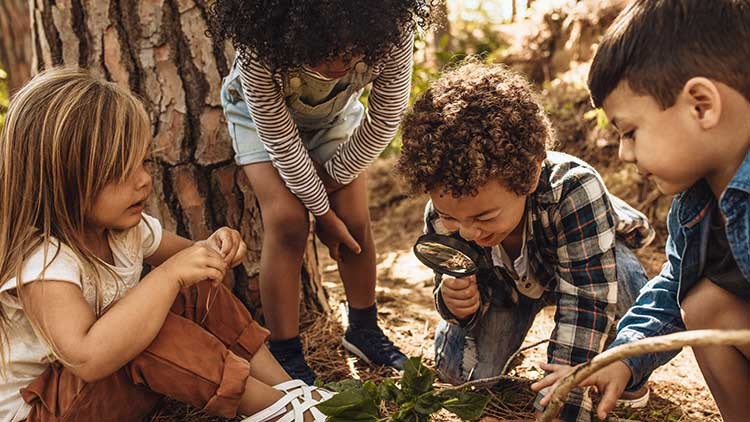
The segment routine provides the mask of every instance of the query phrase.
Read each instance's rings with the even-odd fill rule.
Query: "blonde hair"
[[[101,295],[98,260],[84,242],[86,216],[96,197],[107,183],[124,181],[142,162],[150,147],[151,129],[148,116],[142,104],[124,88],[98,79],[82,69],[54,68],[38,75],[12,97],[0,137],[0,269],[0,285],[16,276],[17,294],[21,299],[21,271],[25,260],[39,247],[43,247],[45,266],[54,259],[46,259],[50,245],[57,246],[55,256],[64,244],[78,256],[84,272],[95,275],[96,311],[101,311]],[[0,306],[0,367],[4,367],[7,355],[9,319]]]

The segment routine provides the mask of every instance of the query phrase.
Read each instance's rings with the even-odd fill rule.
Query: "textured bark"
[[[35,70],[40,70],[55,65],[80,65],[129,89],[142,99],[152,120],[155,158],[149,169],[154,178],[154,191],[147,205],[147,211],[161,220],[165,228],[194,239],[204,238],[217,228],[224,225],[238,229],[247,243],[249,252],[243,264],[234,271],[237,292],[258,318],[262,313],[258,289],[258,275],[263,232],[260,213],[255,196],[243,173],[233,162],[231,145],[220,103],[221,76],[228,73],[233,55],[232,46],[215,44],[207,35],[206,5],[204,0],[31,0]],[[302,269],[303,290],[302,312],[329,311],[318,268],[318,260],[311,238]]]
[[[28,0],[1,0],[0,5],[0,65],[8,75],[7,79],[9,92],[13,93],[25,83],[31,76],[31,68],[32,54],[30,21]]]

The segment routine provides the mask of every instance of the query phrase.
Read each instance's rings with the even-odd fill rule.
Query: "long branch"
[[[588,362],[579,366],[570,374],[563,379],[552,394],[551,399],[540,419],[541,422],[552,421],[558,414],[565,400],[572,389],[596,371],[614,362],[630,357],[645,354],[679,349],[686,346],[701,347],[709,346],[744,345],[750,345],[750,330],[693,330],[655,337],[647,338],[618,346],[601,353]]]

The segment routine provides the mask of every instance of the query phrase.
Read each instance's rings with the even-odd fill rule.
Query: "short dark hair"
[[[415,193],[425,193],[437,190],[459,197],[476,195],[480,188],[493,181],[498,181],[518,196],[530,193],[535,184],[538,167],[546,155],[546,149],[553,142],[554,132],[541,104],[527,80],[503,65],[480,64],[475,58],[445,73],[424,92],[404,118],[402,129],[402,152],[396,167],[398,171]]]
[[[750,0],[634,0],[616,19],[605,34],[595,55],[588,77],[588,84],[593,104],[598,108],[620,82],[626,81],[633,92],[650,95],[665,109],[671,107],[687,81],[693,77],[702,76],[725,84],[736,90],[750,100]]]

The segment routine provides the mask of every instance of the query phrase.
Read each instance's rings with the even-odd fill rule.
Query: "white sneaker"
[[[307,385],[303,380],[290,380],[272,387],[285,393],[284,396],[267,408],[260,411],[253,415],[242,420],[242,422],[264,422],[273,420],[277,418],[278,422],[303,422],[304,418],[305,412],[309,412],[315,422],[324,422],[327,417],[314,406],[331,398],[335,393],[324,389]],[[313,392],[317,393],[318,398],[313,397]],[[287,405],[291,405],[290,410]]]
[[[636,409],[644,408],[647,406],[650,396],[650,388],[646,385],[640,389],[634,392],[624,392],[621,397],[617,402],[617,405],[631,408]]]

